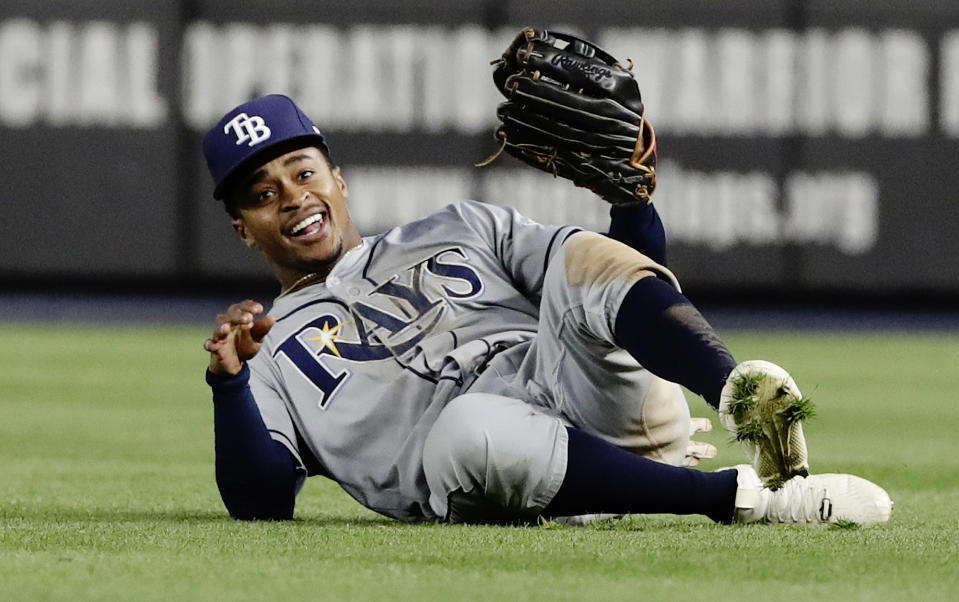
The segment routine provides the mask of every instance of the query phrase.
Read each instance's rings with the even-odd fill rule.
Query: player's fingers
[[[222,314],[218,315],[213,335],[203,343],[204,349],[211,353],[211,370],[217,372],[224,366],[233,366],[252,357],[258,352],[262,339],[276,321],[273,317],[259,321],[263,324],[256,323],[256,316],[264,312],[264,307],[259,303],[248,299],[232,305]]]
[[[716,457],[718,453],[718,449],[709,443],[696,441],[690,441],[688,445],[686,455],[683,462],[683,466],[692,467],[698,465],[701,460],[708,459],[712,459]]]
[[[256,312],[249,309],[257,309],[250,306],[238,305],[231,306],[226,315],[226,323],[228,323],[230,328],[235,330],[240,329],[249,329],[255,321]]]
[[[214,340],[218,340],[228,336],[236,325],[237,324],[233,316],[228,312],[223,314],[219,314],[217,317],[213,337]]]
[[[252,323],[254,319],[254,314],[251,312],[237,305],[238,306],[231,306],[230,310],[228,310],[227,317],[228,321],[234,326],[243,324]]]
[[[268,315],[251,325],[250,334],[253,340],[258,343],[261,342],[266,335],[274,325],[276,322],[276,318]]]
[[[203,342],[203,349],[212,353],[221,353],[223,350],[225,345],[230,345],[229,338],[233,331],[229,331],[225,334],[217,330],[214,335]]]
[[[235,350],[238,357],[243,361],[250,359],[258,353],[261,346],[261,342],[254,339],[251,333],[252,329],[252,325],[238,328],[236,332],[235,345]]]
[[[263,312],[263,306],[256,302],[248,299],[230,306],[227,313],[233,321],[252,321],[253,317]]]
[[[230,332],[239,327],[252,325],[255,319],[255,316],[260,314],[264,309],[262,305],[252,300],[247,300],[234,304],[229,307],[226,312],[218,315],[216,321],[216,326],[214,334],[214,340],[228,336]]]
[[[263,305],[251,300],[246,300],[239,303],[234,304],[229,307],[226,312],[217,316],[217,324],[229,323],[236,325],[246,323],[251,323],[256,316],[263,312]]]
[[[240,307],[246,311],[256,314],[262,313],[263,309],[262,304],[250,299],[246,299],[235,305]]]
[[[233,331],[234,325],[229,320],[225,319],[222,320],[218,318],[217,324],[213,332],[211,339],[214,343],[220,341],[228,337]]]
[[[698,433],[708,432],[712,431],[712,423],[708,418],[702,417],[692,417],[690,420],[690,437]]]
[[[213,343],[223,339],[228,333],[230,329],[227,322],[223,321],[222,322],[218,316],[217,322],[212,335],[209,340]]]

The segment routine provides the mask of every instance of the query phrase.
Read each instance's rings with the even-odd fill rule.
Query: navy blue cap
[[[208,168],[215,184],[214,195],[215,199],[223,199],[225,182],[251,168],[256,167],[290,150],[294,150],[296,143],[302,143],[301,147],[318,146],[329,156],[329,151],[324,138],[320,131],[289,97],[281,95],[268,95],[242,104],[230,111],[203,138],[203,150]],[[271,151],[277,154],[273,157],[269,157]]]

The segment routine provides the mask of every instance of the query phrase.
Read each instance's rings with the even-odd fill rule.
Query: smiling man
[[[204,137],[204,151],[216,189],[241,240],[266,255],[281,290],[270,311],[246,299],[221,314],[204,348],[211,353],[207,381],[213,389],[217,483],[230,514],[243,520],[292,518],[296,495],[308,475],[331,477],[364,506],[398,520],[509,523],[600,513],[697,513],[721,522],[885,522],[893,506],[883,489],[854,475],[809,475],[801,423],[807,404],[785,370],[761,360],[738,364],[709,325],[678,289],[676,277],[663,265],[664,233],[651,203],[614,209],[611,232],[626,232],[621,241],[574,227],[540,225],[507,208],[459,200],[438,213],[378,235],[362,238],[350,218],[348,186],[319,129],[289,98],[273,94],[235,107]],[[686,468],[710,450],[690,446],[690,416],[682,391],[677,383],[704,397],[745,444],[752,463],[710,473]],[[785,482],[774,491],[763,480]]]

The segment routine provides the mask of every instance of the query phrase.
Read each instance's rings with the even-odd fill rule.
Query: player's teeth
[[[295,235],[310,225],[314,223],[322,221],[322,214],[315,214],[297,223],[291,230],[291,234]]]

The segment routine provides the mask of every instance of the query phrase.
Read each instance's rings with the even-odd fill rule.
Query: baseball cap
[[[209,171],[214,181],[214,198],[222,200],[228,183],[234,177],[257,165],[261,165],[286,152],[305,146],[319,146],[329,157],[329,151],[324,137],[316,126],[288,96],[273,94],[254,99],[238,106],[229,112],[203,137],[203,150]]]

